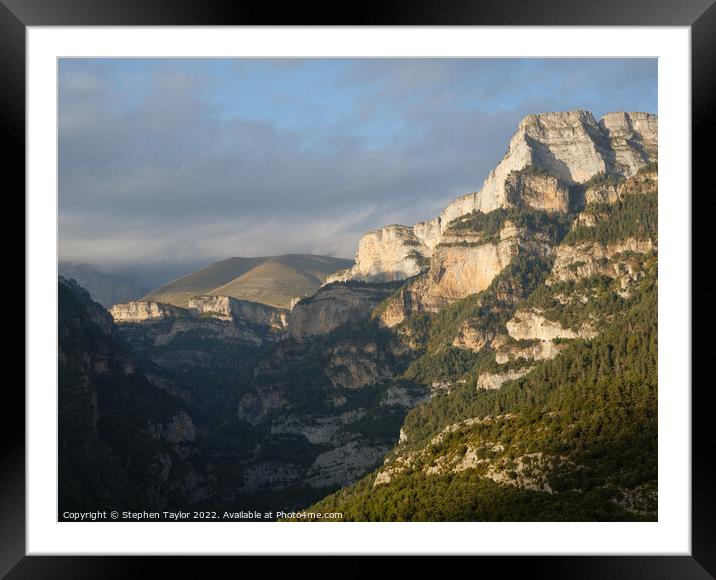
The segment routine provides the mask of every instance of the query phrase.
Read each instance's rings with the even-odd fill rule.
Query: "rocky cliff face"
[[[527,116],[521,121],[504,158],[488,176],[480,190],[461,197],[450,203],[436,219],[413,226],[391,226],[365,234],[359,243],[355,266],[327,280],[392,280],[409,278],[422,270],[453,220],[475,211],[487,213],[499,208],[522,206],[551,211],[566,211],[569,205],[569,187],[584,183],[601,174],[630,178],[645,164],[656,161],[658,137],[657,116],[645,113],[610,112],[597,122],[590,112],[577,110],[563,113],[550,113]]]
[[[140,300],[115,305],[110,309],[110,313],[115,322],[140,322],[165,318],[169,318],[181,316],[185,310],[171,305],[150,301]]]
[[[354,280],[381,282],[406,279],[425,269],[434,244],[429,245],[418,234],[428,235],[432,232],[426,224],[420,224],[420,229],[399,225],[392,225],[366,233],[360,238],[356,264],[351,268],[327,277],[326,283]]]
[[[435,312],[459,299],[487,288],[495,277],[511,260],[518,250],[519,238],[514,226],[509,224],[500,231],[500,241],[474,245],[468,236],[452,236],[446,238],[447,242],[438,246],[432,256],[428,270],[410,288],[406,289],[388,305],[380,318],[387,326],[392,327],[412,314],[419,312]]]
[[[635,263],[630,263],[629,254],[648,254],[655,249],[654,243],[649,239],[641,240],[633,238],[627,238],[613,243],[607,244],[592,241],[580,243],[576,245],[562,245],[556,250],[553,270],[546,284],[568,281],[574,281],[598,275],[603,275],[612,278],[624,277],[625,286],[632,280],[637,279],[641,270],[639,260]]]
[[[116,323],[125,323],[129,322],[138,323],[167,318],[181,318],[202,315],[220,320],[232,321],[279,330],[286,326],[286,311],[281,309],[262,304],[240,300],[227,296],[203,296],[199,295],[188,299],[186,308],[179,307],[169,304],[143,300],[117,304],[110,309],[110,313]]]
[[[507,371],[500,373],[495,373],[485,372],[479,375],[476,385],[477,389],[497,389],[501,388],[503,384],[509,381],[518,379],[526,375],[534,367],[530,366],[528,366],[521,368]]]
[[[613,166],[608,168],[607,173],[612,173],[626,177],[634,175],[641,167],[647,163],[656,161],[658,154],[658,116],[649,114],[637,112],[628,113],[622,112],[613,112],[605,115],[599,122],[599,126],[609,139],[608,160]],[[611,158],[611,152],[615,154]]]
[[[557,339],[593,338],[597,334],[594,330],[585,325],[581,330],[575,331],[568,328],[564,328],[557,322],[549,320],[537,312],[528,310],[529,311],[519,311],[505,324],[509,335],[517,341],[526,340],[551,341]]]
[[[487,212],[503,206],[507,200],[505,185],[511,172],[520,170],[528,166],[536,167],[569,184],[584,183],[599,173],[629,177],[645,164],[656,160],[658,136],[657,116],[645,113],[611,112],[597,122],[589,111],[576,111],[530,115],[523,119],[511,141],[506,156],[490,174],[479,192],[464,197],[449,205],[441,215],[442,221],[447,223],[465,213],[476,210]]]
[[[212,415],[236,399],[239,386],[249,381],[255,361],[261,349],[284,338],[288,311],[262,304],[245,301],[226,296],[199,295],[187,299],[185,308],[154,302],[140,301],[117,305],[110,310],[117,326],[117,332],[140,354],[175,376],[184,384],[178,396],[188,395],[194,412]]]
[[[467,226],[447,230],[433,252],[428,269],[411,283],[407,285],[386,304],[378,316],[387,327],[393,327],[416,313],[434,313],[459,300],[487,289],[501,272],[519,255],[530,255],[536,258],[550,255],[551,249],[547,235],[540,226],[517,225],[509,219],[504,219],[495,233],[488,233],[479,226]]]
[[[358,320],[353,325],[282,342],[262,356],[254,369],[253,388],[240,397],[236,416],[240,425],[250,425],[254,433],[261,433],[260,444],[248,453],[241,488],[245,493],[256,493],[268,488],[279,489],[299,487],[309,494],[352,482],[381,462],[385,453],[397,440],[400,420],[407,410],[428,397],[428,390],[396,380],[396,376],[404,366],[402,358],[406,351],[401,342],[367,319],[370,309],[363,311],[363,321]],[[332,284],[323,290],[340,289],[342,294],[347,288]],[[276,447],[284,450],[278,454],[267,451]],[[329,295],[323,299],[332,302],[337,297]]]
[[[287,312],[283,309],[271,307],[263,304],[236,299],[228,296],[196,296],[188,300],[188,309],[195,312],[225,320],[231,320],[274,330],[281,330],[287,326]]]
[[[510,172],[505,181],[506,207],[523,207],[552,212],[567,212],[570,207],[570,189],[563,181],[547,173],[537,172],[531,169]]]
[[[491,348],[497,348],[505,343],[505,337],[498,332],[491,328],[487,328],[478,320],[470,318],[464,321],[458,328],[452,343],[452,346],[463,349],[471,350],[475,352],[479,352]]]
[[[326,334],[349,321],[359,321],[368,319],[373,309],[393,291],[397,286],[389,284],[352,284],[334,283],[324,287],[313,296],[299,301],[290,312],[288,329],[289,335],[301,341],[308,337]]]
[[[142,426],[147,438],[166,447],[148,462],[162,485],[173,480],[179,451],[207,444],[202,457],[192,456],[192,467],[179,472],[186,498],[238,505],[284,503],[284,507],[303,507],[342,485],[350,485],[378,467],[372,482],[358,484],[361,490],[398,485],[403,477],[444,478],[550,494],[582,494],[571,485],[557,489],[553,475],[564,468],[578,478],[585,467],[545,446],[544,430],[554,416],[552,440],[572,436],[573,410],[594,403],[590,396],[571,407],[550,399],[542,386],[559,374],[563,391],[617,359],[623,332],[616,332],[592,364],[590,346],[655,288],[656,280],[656,117],[642,114],[611,114],[597,122],[588,112],[531,116],[522,121],[505,158],[489,176],[480,192],[456,200],[437,218],[411,227],[391,225],[363,236],[355,265],[337,274],[313,295],[289,302],[291,311],[217,295],[186,296],[182,308],[148,301],[117,305],[112,311],[116,327],[102,309],[88,310],[99,326],[126,339],[135,351],[156,365],[148,374],[133,360],[94,355],[87,362],[94,378],[145,376],[152,392],[160,391],[181,402]],[[576,398],[611,383],[602,380],[577,390]],[[625,479],[622,504],[631,505],[633,481]],[[642,315],[625,326],[631,332],[649,318]],[[617,363],[605,371],[605,378],[626,370]],[[629,355],[638,344],[632,338],[620,348]],[[99,412],[90,397],[89,418]],[[579,433],[595,431],[585,423]],[[558,367],[570,355],[572,363]]]
[[[177,353],[183,365],[192,360],[199,366],[209,366],[212,355],[207,358],[204,345],[209,346],[206,341],[217,341],[224,346],[247,346],[255,349],[266,342],[274,342],[283,337],[287,321],[287,311],[262,304],[244,301],[225,296],[196,296],[187,300],[187,308],[147,301],[138,301],[116,305],[110,311],[122,335],[136,348],[163,366],[173,367]]]
[[[193,472],[188,459],[196,455],[197,428],[187,411],[187,402],[176,395],[182,391],[172,377],[133,352],[119,335],[108,313],[74,282],[60,278],[58,287],[59,301],[58,403],[59,407],[59,509],[105,509],[120,503],[127,505],[151,505],[157,508],[190,501],[191,490],[183,479]],[[206,481],[197,476],[194,487],[205,485]]]

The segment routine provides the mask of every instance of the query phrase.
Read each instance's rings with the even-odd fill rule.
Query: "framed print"
[[[7,445],[2,454],[2,569],[11,578],[131,575],[168,561],[117,556],[234,555],[481,555],[494,567],[517,566],[541,577],[710,577],[716,569],[713,496],[703,393],[691,386],[691,192],[707,169],[705,136],[712,124],[715,7],[706,2],[588,6],[476,6],[470,3],[358,13],[352,25],[340,25],[327,13],[309,23],[303,11],[287,27],[246,11],[155,2],[150,7],[76,2],[55,6],[7,0],[3,6],[4,129],[11,144],[8,168],[26,194],[26,395],[16,390]]]

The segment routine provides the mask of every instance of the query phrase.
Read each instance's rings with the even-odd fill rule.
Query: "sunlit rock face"
[[[489,174],[480,190],[455,199],[436,218],[410,226],[392,225],[364,234],[360,240],[355,265],[328,278],[327,282],[356,280],[381,281],[406,279],[426,270],[430,260],[452,221],[473,211],[490,212],[499,208],[522,207],[560,212],[568,211],[570,200],[570,186],[582,184],[599,174],[632,177],[644,164],[658,160],[658,116],[637,112],[616,112],[607,114],[598,122],[589,111],[575,111],[529,115],[521,121],[502,160]]]
[[[228,296],[197,296],[188,300],[188,308],[195,312],[227,320],[240,320],[246,323],[278,330],[284,328],[287,323],[287,311],[283,309],[272,307],[264,304],[236,299]]]
[[[436,312],[461,299],[487,289],[493,281],[512,261],[521,251],[536,255],[545,255],[551,251],[550,246],[542,241],[539,235],[517,227],[508,219],[494,239],[486,240],[483,233],[472,231],[448,231],[444,234],[442,243],[438,245],[432,255],[428,269],[411,283],[392,296],[380,313],[378,318],[386,327],[393,327],[412,315],[419,313]],[[485,342],[493,337],[484,337]]]
[[[401,225],[391,225],[380,229],[368,232],[360,238],[358,251],[355,266],[328,277],[326,283],[353,280],[377,282],[400,280],[408,278],[418,273],[423,269],[435,245],[429,246],[416,235],[415,228]],[[429,228],[420,223],[422,233],[429,234]],[[437,235],[435,230],[432,235]]]
[[[125,322],[141,322],[149,320],[179,316],[182,313],[183,309],[167,304],[150,301],[131,301],[126,303],[114,305],[110,310],[114,322],[120,323]]]

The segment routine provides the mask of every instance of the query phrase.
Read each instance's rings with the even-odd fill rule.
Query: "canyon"
[[[485,485],[553,496],[562,489],[554,478],[577,477],[580,454],[547,449],[536,435],[522,446],[520,437],[540,431],[524,408],[508,412],[502,393],[516,393],[579,348],[612,337],[612,329],[656,292],[658,156],[658,117],[647,113],[614,112],[596,120],[590,112],[578,111],[529,115],[520,122],[505,155],[476,192],[454,199],[436,218],[410,226],[392,224],[362,235],[354,261],[300,254],[272,259],[235,258],[213,264],[146,294],[142,299],[116,304],[98,319],[102,331],[127,345],[148,382],[177,408],[163,422],[145,421],[143,433],[167,445],[166,460],[153,459],[161,476],[154,493],[161,501],[246,508],[280,504],[288,508],[341,505],[349,497],[366,505],[372,492],[431,478],[474,475]],[[618,483],[620,493],[642,506],[640,489],[651,489],[651,475],[640,474]],[[100,376],[107,363],[95,352],[82,355]],[[617,498],[607,509],[630,504]],[[84,315],[82,326],[95,324]],[[87,388],[98,378],[90,373]]]

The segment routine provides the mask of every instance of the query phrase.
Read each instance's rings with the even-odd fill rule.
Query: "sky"
[[[59,260],[84,262],[106,271],[159,267],[189,270],[226,257],[310,253],[353,258],[361,233],[392,223],[410,224],[434,217],[455,197],[477,190],[504,154],[521,118],[528,114],[586,108],[597,117],[616,110],[657,112],[657,59],[470,59],[61,59],[59,65]]]

